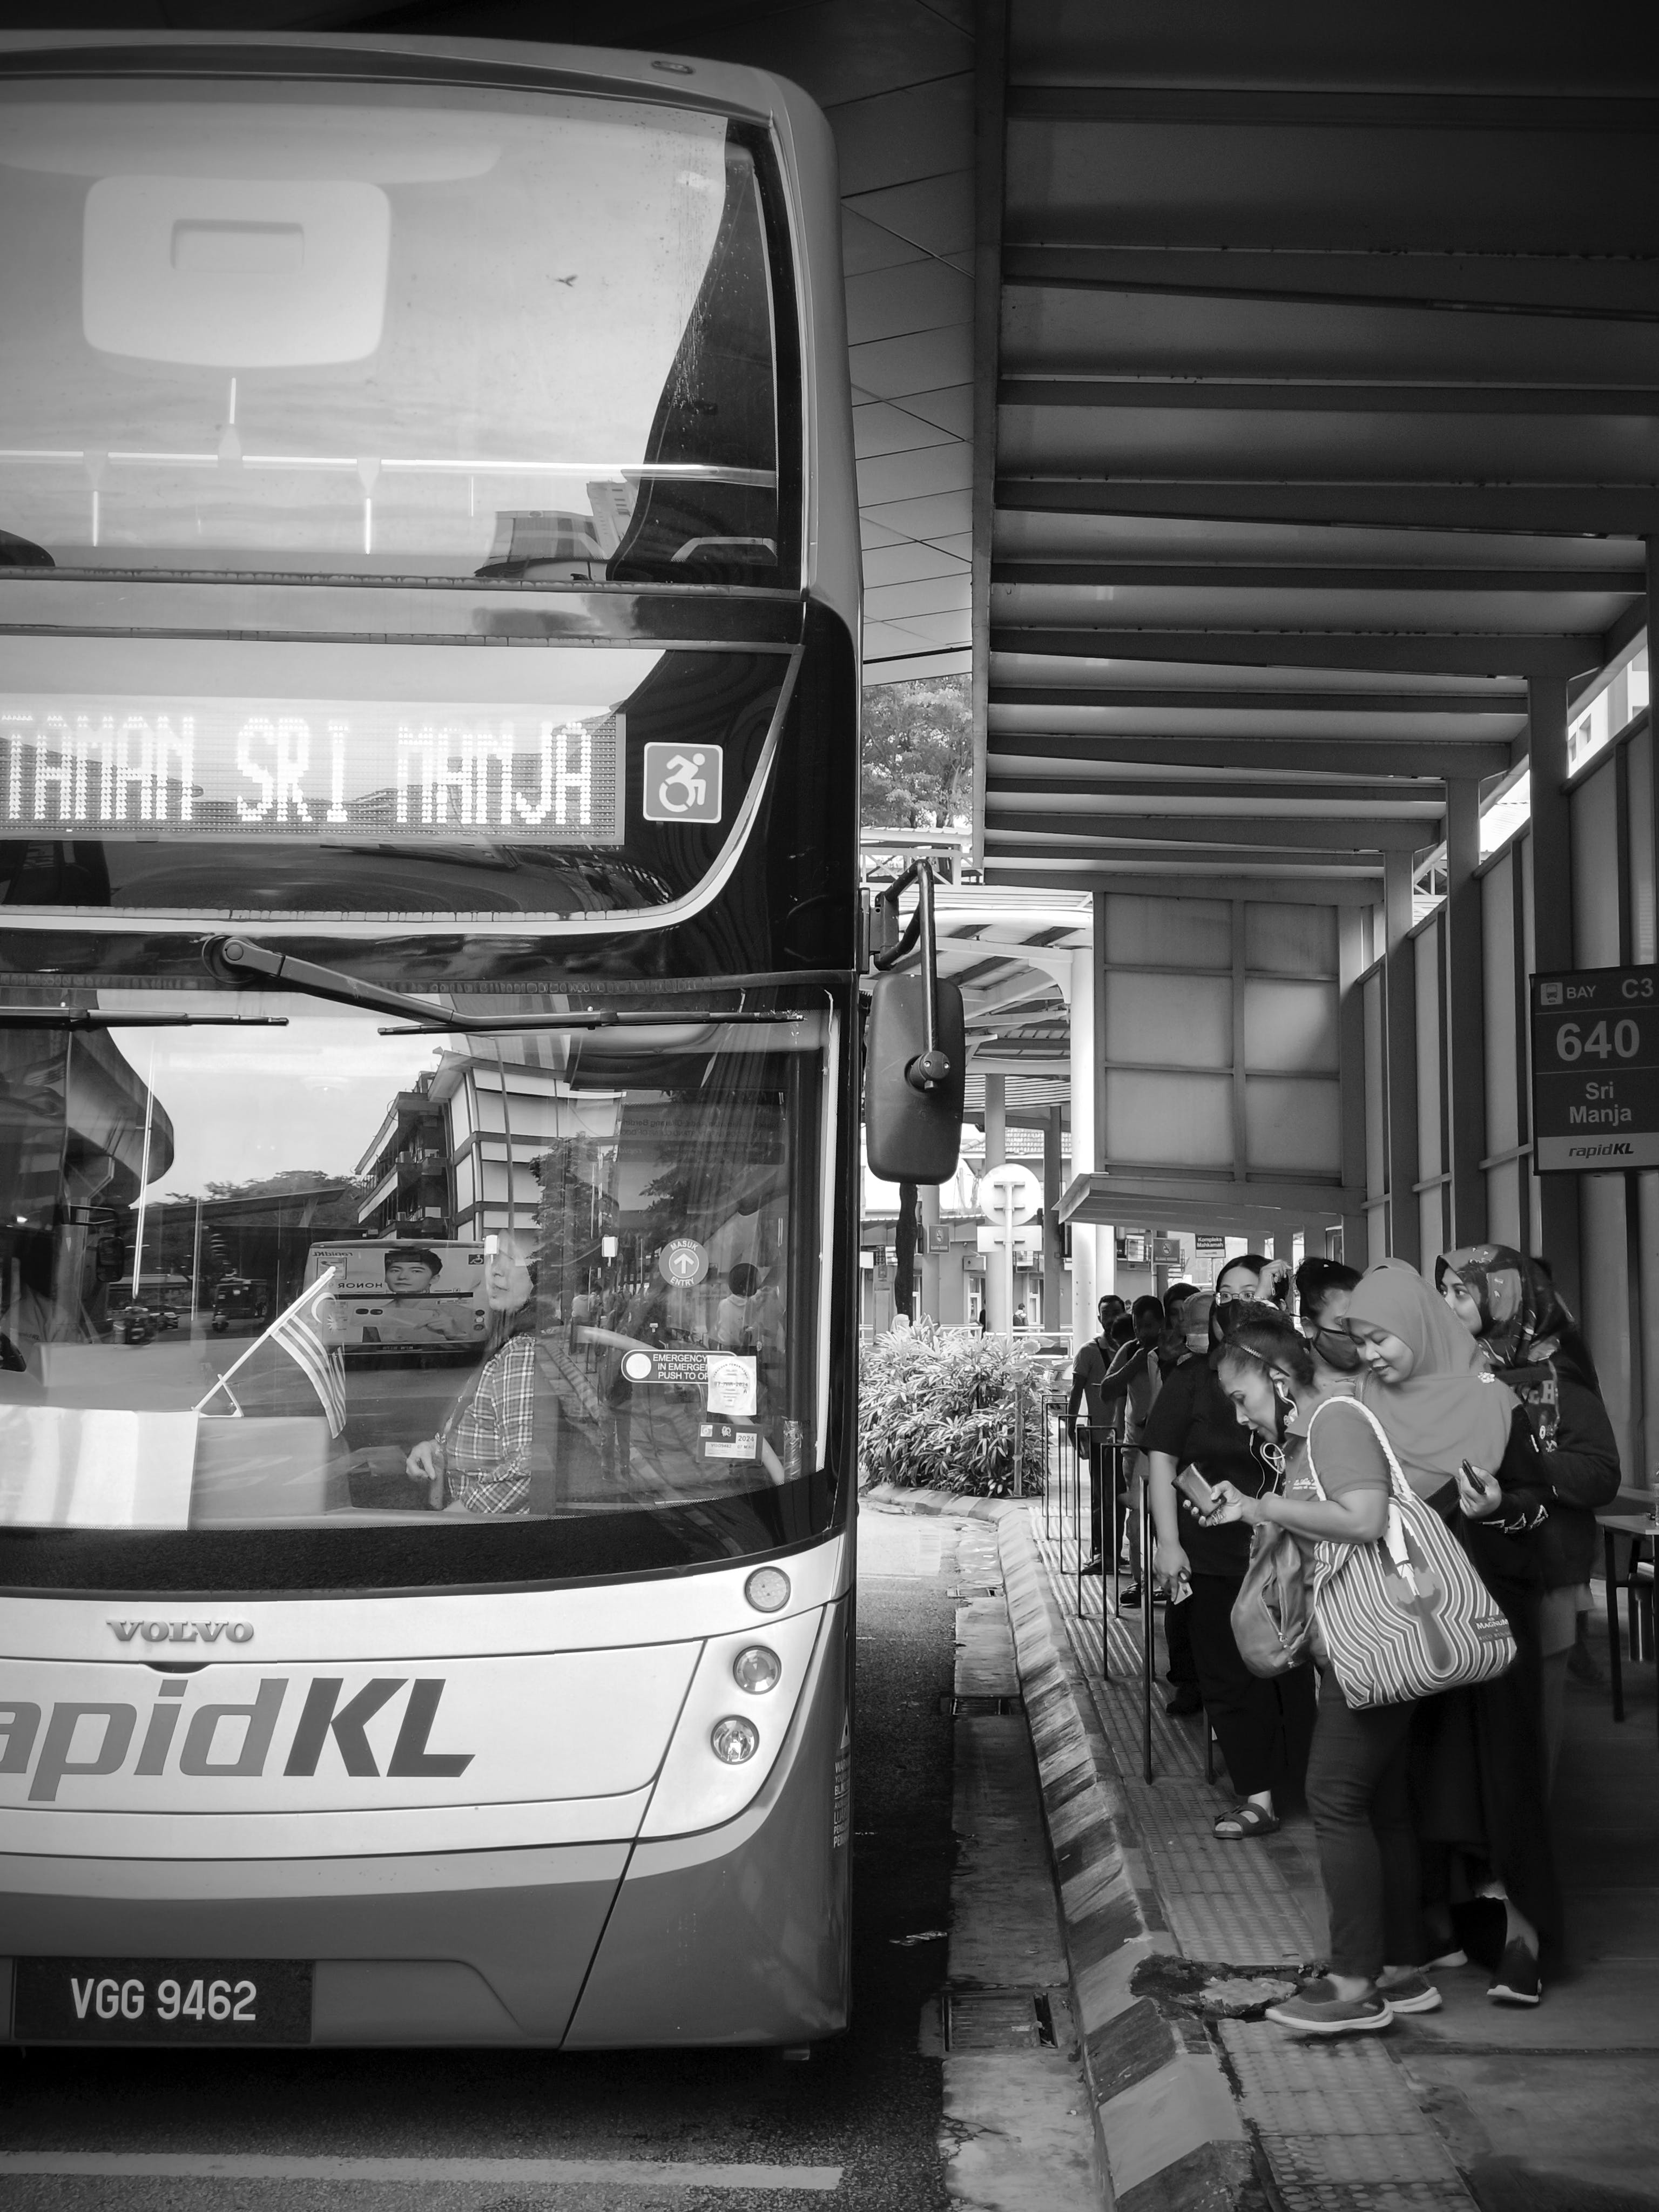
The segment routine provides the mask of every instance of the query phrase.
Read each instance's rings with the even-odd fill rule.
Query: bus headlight
[[[792,1587],[788,1576],[780,1567],[766,1566],[758,1569],[748,1577],[744,1586],[746,1599],[756,1610],[769,1613],[777,1612],[788,1603]]]
[[[744,1763],[754,1755],[759,1746],[759,1732],[752,1723],[741,1717],[731,1716],[718,1722],[711,1733],[710,1742],[716,1757],[724,1763],[732,1765]]]
[[[733,1662],[732,1674],[739,1687],[752,1694],[761,1694],[772,1689],[781,1678],[781,1663],[776,1653],[765,1646],[750,1645],[740,1650]]]

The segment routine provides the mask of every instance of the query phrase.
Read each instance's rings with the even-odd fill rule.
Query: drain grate
[[[1027,1990],[949,1991],[945,1996],[945,2048],[954,2051],[988,2051],[1053,2048],[1057,2041],[1053,2005],[1048,1991]]]
[[[945,1594],[948,1599],[970,1600],[981,1596],[990,1597],[1004,1594],[1000,1583],[981,1586],[966,1586],[948,1588]]]
[[[939,1698],[939,1709],[941,1714],[951,1717],[1022,1715],[1024,1711],[1024,1700],[1020,1695],[967,1694],[944,1694]]]

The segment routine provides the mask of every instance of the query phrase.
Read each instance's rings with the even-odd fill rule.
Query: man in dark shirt
[[[1215,1375],[1228,1315],[1254,1298],[1277,1304],[1286,1269],[1252,1254],[1230,1261],[1218,1276],[1208,1354],[1186,1361],[1164,1385],[1142,1438],[1148,1456],[1158,1576],[1182,1596],[1201,1701],[1216,1731],[1240,1803],[1215,1824],[1218,1836],[1229,1841],[1271,1832],[1279,1826],[1272,1790],[1275,1775],[1286,1772],[1299,1781],[1312,1731],[1313,1690],[1306,1668],[1268,1682],[1249,1674],[1232,1636],[1230,1614],[1248,1563],[1249,1542],[1235,1526],[1207,1527],[1175,1487],[1177,1471],[1192,1464],[1211,1485],[1224,1479],[1252,1497],[1272,1483]],[[1171,1710],[1191,1710],[1176,1697]]]
[[[1081,1570],[1085,1574],[1103,1574],[1103,1500],[1109,1483],[1115,1494],[1114,1534],[1121,1547],[1130,1460],[1128,1449],[1114,1456],[1115,1472],[1109,1480],[1106,1447],[1112,1443],[1122,1413],[1123,1446],[1138,1447],[1140,1440],[1134,1406],[1150,1396],[1158,1379],[1155,1354],[1161,1333],[1151,1311],[1157,1301],[1136,1300],[1133,1335],[1127,1343],[1112,1340],[1121,1330],[1122,1300],[1115,1297],[1099,1302],[1100,1334],[1083,1347],[1074,1361],[1073,1387],[1066,1416],[1069,1425],[1075,1420],[1079,1447],[1090,1452],[1092,1552]],[[1083,1419],[1077,1418],[1080,1401],[1087,1407]]]

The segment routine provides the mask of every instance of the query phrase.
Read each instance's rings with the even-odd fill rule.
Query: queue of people
[[[1218,1838],[1243,1844],[1278,1828],[1281,1794],[1305,1790],[1331,1913],[1330,1968],[1268,2016],[1306,2033],[1362,2033],[1442,2002],[1431,1975],[1474,1957],[1489,1969],[1494,2002],[1534,2006],[1564,1933],[1548,1814],[1569,1668],[1593,1669],[1583,1640],[1597,1510],[1618,1492],[1619,1456],[1592,1359],[1543,1262],[1495,1244],[1443,1255],[1432,1282],[1400,1259],[1358,1273],[1328,1259],[1308,1259],[1296,1274],[1297,1322],[1287,1311],[1284,1269],[1250,1254],[1227,1263],[1212,1298],[1188,1292],[1180,1309],[1179,1357],[1167,1326],[1158,1349],[1094,1346],[1073,1399],[1088,1398],[1087,1436],[1113,1413],[1112,1386],[1138,1358],[1158,1374],[1158,1390],[1139,1425],[1177,1712],[1201,1705],[1219,1742],[1237,1802],[1214,1823]],[[1360,1689],[1333,1656],[1360,1590],[1438,1657],[1420,1682]],[[1269,1610],[1296,1639],[1263,1655],[1239,1608],[1248,1573],[1259,1613],[1261,1577],[1293,1577]]]

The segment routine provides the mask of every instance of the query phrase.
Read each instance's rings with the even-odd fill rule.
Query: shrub
[[[925,1320],[908,1330],[897,1329],[864,1348],[860,1381],[859,1455],[860,1487],[884,1480],[902,1486],[934,1486],[959,1492],[1001,1497],[1014,1494],[1018,1477],[1015,1462],[1016,1402],[1023,1399],[1024,1488],[1034,1490],[1041,1485],[1042,1365],[1038,1353],[1024,1343],[969,1331],[950,1331]]]

